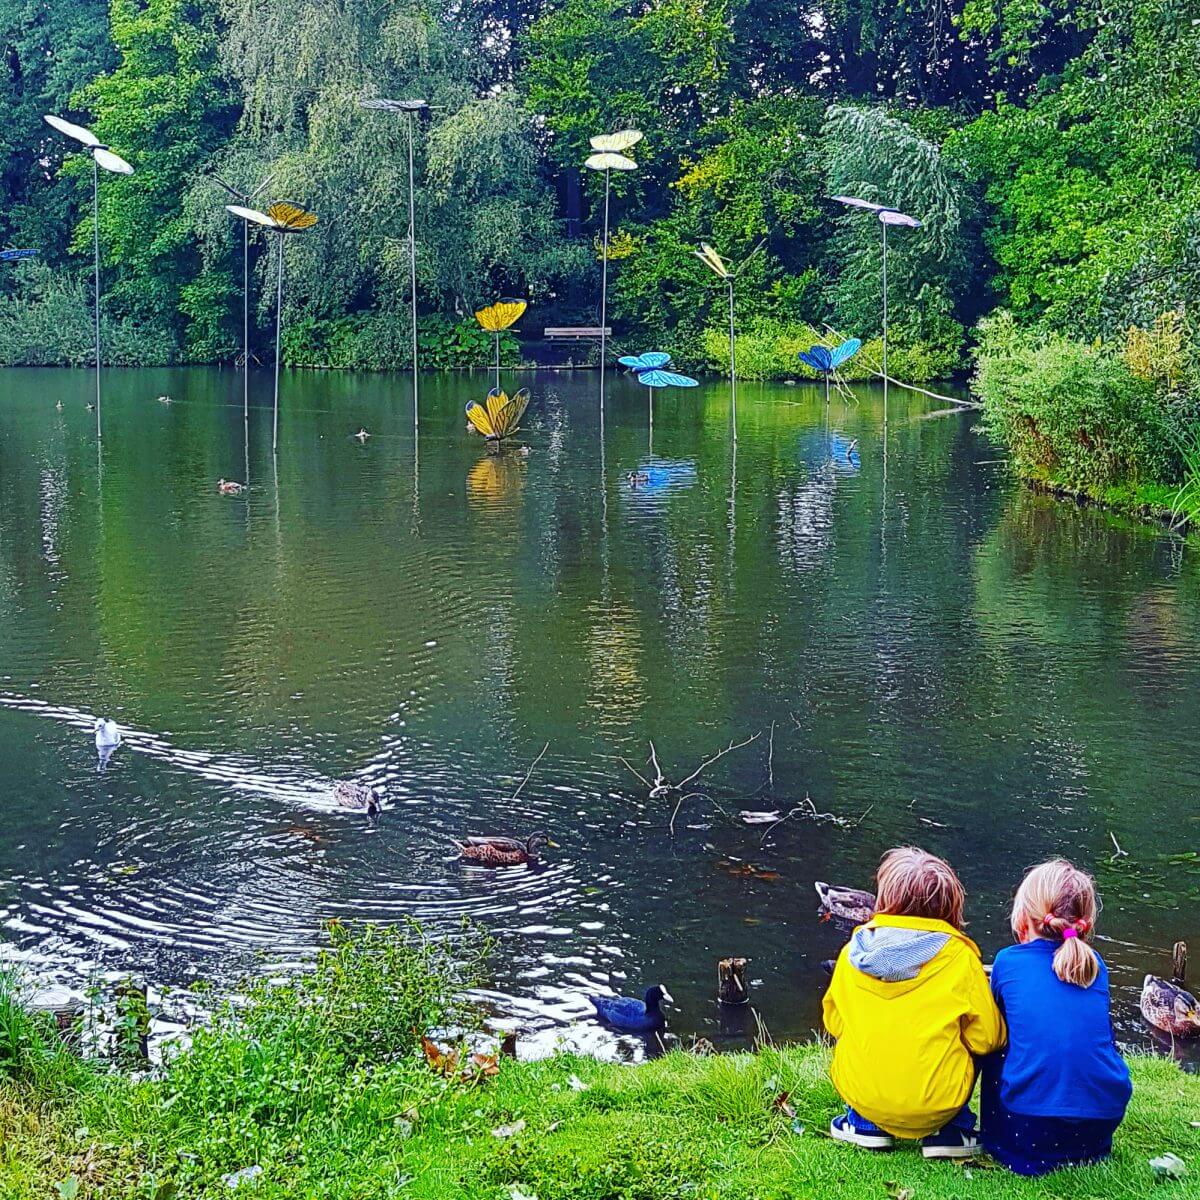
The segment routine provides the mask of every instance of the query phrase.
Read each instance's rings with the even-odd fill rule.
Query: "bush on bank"
[[[1197,404],[1181,391],[1169,391],[1153,378],[1136,373],[1125,354],[1112,347],[1019,328],[1007,313],[981,323],[974,388],[982,401],[984,430],[1009,452],[1019,474],[1103,498],[1107,489],[1177,488],[1183,482],[1184,464],[1181,449],[1197,424]]]
[[[203,1197],[455,1200],[794,1200],[799,1197],[883,1200],[909,1187],[917,1200],[1113,1197],[1147,1194],[1153,1184],[1148,1159],[1169,1149],[1200,1167],[1200,1133],[1188,1124],[1200,1110],[1200,1081],[1166,1060],[1134,1059],[1135,1098],[1110,1162],[1030,1183],[980,1162],[967,1168],[926,1162],[913,1150],[871,1156],[831,1142],[823,1133],[838,1104],[827,1076],[827,1051],[816,1044],[707,1058],[681,1051],[638,1067],[562,1055],[541,1061],[430,1069],[419,1036],[430,1029],[445,1046],[449,1028],[471,1031],[477,1015],[455,997],[480,977],[486,948],[469,935],[453,943],[430,940],[414,925],[398,929],[332,927],[330,946],[306,975],[250,981],[157,1070],[141,1078],[65,1054],[49,1028],[13,1003],[11,987],[0,991],[0,1195],[15,1200],[51,1197]],[[1163,1195],[1196,1194],[1186,1181]]]

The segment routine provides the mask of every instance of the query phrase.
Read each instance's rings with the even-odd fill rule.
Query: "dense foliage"
[[[1200,32],[1193,0],[957,0],[905,7],[874,0],[819,2],[800,13],[780,0],[551,0],[547,2],[403,0],[388,4],[212,0],[91,0],[51,6],[0,0],[6,127],[0,135],[0,240],[40,247],[42,264],[4,267],[0,280],[0,360],[80,362],[85,347],[78,278],[88,269],[90,184],[84,161],[40,122],[43,111],[61,111],[89,122],[138,168],[133,179],[104,179],[101,204],[107,355],[118,362],[231,360],[239,344],[241,235],[210,172],[249,190],[270,175],[263,198],[302,201],[322,217],[314,233],[289,244],[287,358],[299,364],[402,366],[408,352],[406,119],[360,108],[363,97],[421,95],[434,107],[416,123],[417,231],[423,338],[434,366],[487,359],[469,328],[474,307],[508,293],[532,300],[521,331],[596,320],[601,177],[581,169],[590,134],[632,125],[645,130],[636,173],[614,177],[611,310],[621,348],[667,347],[681,364],[720,371],[723,291],[691,252],[702,238],[736,262],[761,246],[738,285],[738,308],[752,374],[795,375],[794,347],[813,332],[878,336],[880,288],[878,224],[827,201],[838,190],[886,200],[922,218],[921,232],[895,231],[888,256],[896,367],[921,378],[962,370],[978,318],[1001,306],[1024,328],[1113,346],[1171,316],[1180,328],[1180,378],[1171,386],[1196,389],[1200,268]],[[272,325],[271,246],[252,240],[257,337],[265,349]]]

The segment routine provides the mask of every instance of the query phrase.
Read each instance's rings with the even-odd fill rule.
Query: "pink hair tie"
[[[1063,929],[1062,934],[1064,941],[1071,938],[1074,938],[1078,936],[1078,932],[1074,926],[1068,926]]]

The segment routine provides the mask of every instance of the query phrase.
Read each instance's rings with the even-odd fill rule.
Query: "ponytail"
[[[1098,977],[1100,960],[1088,939],[1094,928],[1099,904],[1091,877],[1060,858],[1030,869],[1018,890],[1012,911],[1012,928],[1020,936],[1023,929],[1035,932],[1047,940],[1060,941],[1053,958],[1053,971],[1062,982],[1085,988],[1090,987]]]
[[[1048,935],[1062,937],[1062,943],[1056,951],[1053,960],[1053,969],[1057,977],[1063,982],[1086,988],[1096,981],[1099,970],[1099,959],[1095,950],[1084,938],[1091,927],[1085,918],[1072,922],[1052,916],[1042,927]]]

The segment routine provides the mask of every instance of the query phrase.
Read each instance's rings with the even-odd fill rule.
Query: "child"
[[[839,957],[824,1002],[824,1024],[836,1041],[831,1072],[833,1082],[848,1110],[831,1122],[831,1137],[877,1151],[893,1147],[895,1138],[922,1139],[922,1154],[929,1158],[969,1158],[976,1150],[975,1119],[967,1105],[975,1084],[975,1056],[990,1054],[1004,1044],[1004,1025],[988,986],[976,945],[962,933],[964,889],[947,862],[914,847],[889,850],[879,868],[875,918],[857,929]]]
[[[1088,940],[1094,933],[1098,905],[1093,879],[1064,860],[1052,860],[1028,871],[1015,897],[1010,924],[1019,944],[998,952],[991,976],[992,990],[1009,1027],[1008,1049],[984,1064],[984,1146],[1011,1170],[1024,1175],[1041,1175],[1066,1165],[1095,1161],[1110,1155],[1112,1139],[1132,1093],[1128,1068],[1115,1046],[1110,1016],[1108,975],[1105,965]]]

